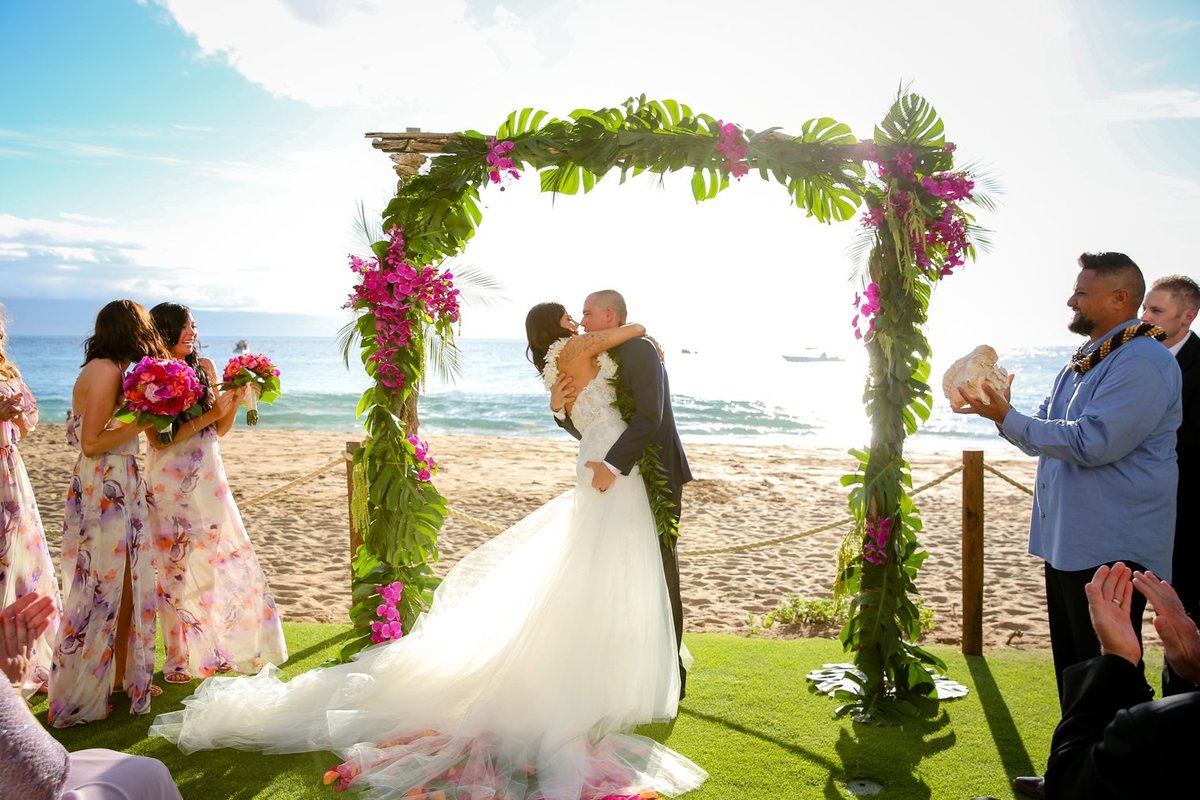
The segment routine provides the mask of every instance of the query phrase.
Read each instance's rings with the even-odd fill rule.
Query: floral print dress
[[[132,614],[125,671],[118,681],[130,697],[131,713],[144,714],[150,710],[150,689],[154,670],[157,609],[145,485],[136,461],[140,441],[136,437],[113,450],[92,458],[79,452],[67,494],[62,545],[63,599],[64,612],[55,647],[50,687],[49,724],[59,728],[106,718],[110,711],[108,700],[114,684],[114,649],[125,567],[128,563],[132,587]],[[68,444],[79,448],[83,417],[70,413],[67,422]]]
[[[287,658],[286,645],[275,603],[229,488],[214,428],[210,426],[197,434],[162,449],[150,449],[146,473],[151,490],[150,511],[158,579],[159,611],[166,651],[164,673],[206,677],[222,671],[257,672],[267,663],[282,664]]]
[[[12,421],[0,421],[0,608],[6,607],[17,599],[33,591],[54,599],[57,608],[61,608],[58,584],[33,490],[17,447],[21,432]],[[43,684],[48,680],[54,639],[58,625],[57,615],[47,630],[34,645],[34,678]],[[23,395],[26,426],[32,431],[38,421],[38,411],[34,397],[25,384],[18,378],[11,380],[0,380],[0,396]]]

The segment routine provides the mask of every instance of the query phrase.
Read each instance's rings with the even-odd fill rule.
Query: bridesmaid
[[[38,405],[15,365],[7,359],[4,343],[6,334],[3,308],[0,304],[0,609],[10,606],[15,600],[33,592],[51,598],[55,610],[61,609],[57,577],[52,563],[34,493],[16,444],[34,431],[38,421]],[[58,617],[56,613],[45,631],[33,645],[32,681],[43,692],[49,679],[53,643],[58,627]]]
[[[284,636],[273,599],[228,485],[217,440],[232,427],[244,388],[216,396],[217,372],[211,360],[198,356],[197,328],[187,306],[163,302],[150,311],[157,329],[171,355],[191,365],[207,389],[203,414],[193,420],[176,424],[172,444],[163,446],[151,437],[146,476],[151,490],[150,515],[158,575],[159,613],[165,645],[164,679],[173,684],[228,671],[257,673],[266,663],[282,664],[287,658]]]
[[[132,300],[115,300],[104,306],[97,316],[93,335],[85,341],[85,362],[74,385],[66,432],[68,444],[80,449],[67,494],[62,543],[63,601],[64,613],[56,641],[50,685],[49,725],[60,728],[106,718],[111,713],[110,692],[123,690],[129,695],[131,714],[148,713],[151,697],[162,692],[152,684],[155,656],[156,603],[145,485],[137,464],[138,435],[150,425],[121,424],[111,419],[120,401],[124,369],[144,356],[167,357],[148,312]]]

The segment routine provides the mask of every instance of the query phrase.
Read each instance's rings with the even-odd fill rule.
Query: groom
[[[593,472],[593,486],[603,492],[614,483],[616,474],[628,475],[648,446],[656,446],[666,472],[675,523],[679,520],[683,487],[692,477],[675,424],[666,372],[654,343],[646,338],[638,338],[614,348],[613,355],[619,366],[619,380],[630,392],[636,408],[627,428],[609,450],[603,462],[587,462]],[[627,314],[625,301],[621,294],[611,289],[591,293],[585,300],[581,325],[588,332],[607,330],[625,324]],[[678,653],[682,641],[683,615],[678,564],[674,541],[666,542],[659,536],[659,547],[671,605]],[[559,425],[578,439],[581,435],[562,411],[566,401],[573,393],[573,387],[558,385],[551,394],[551,408]],[[680,662],[680,700],[685,696],[686,672]]]

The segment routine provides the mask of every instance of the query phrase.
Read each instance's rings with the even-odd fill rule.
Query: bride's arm
[[[632,323],[611,329],[586,333],[572,338],[564,347],[559,360],[560,366],[576,360],[590,359],[600,353],[611,349],[631,340],[645,336],[646,330],[643,325]]]

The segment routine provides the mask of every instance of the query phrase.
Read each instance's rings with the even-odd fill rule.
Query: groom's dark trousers
[[[620,366],[619,376],[622,384],[627,387],[634,401],[634,413],[625,431],[611,447],[604,460],[627,476],[648,446],[656,446],[666,472],[676,523],[680,515],[683,485],[693,478],[677,431],[671,403],[667,375],[654,343],[641,337],[619,345],[611,353]],[[675,543],[664,543],[660,535],[659,544],[664,574],[672,609],[677,653],[682,645],[683,609],[680,588],[680,576]],[[686,692],[686,671],[679,662],[681,700]],[[579,433],[569,421],[558,420],[558,424],[578,438]]]

